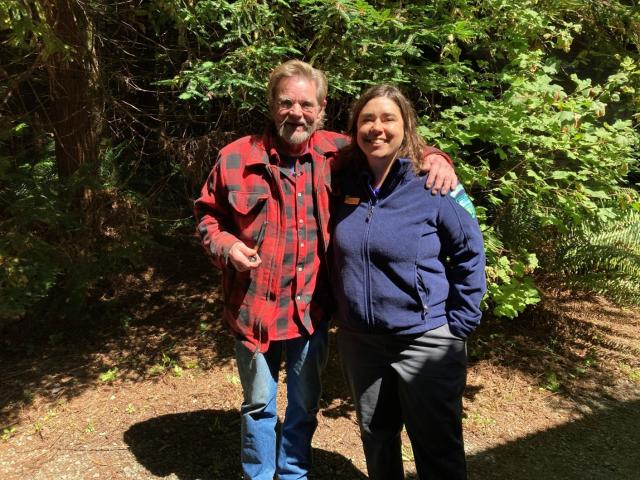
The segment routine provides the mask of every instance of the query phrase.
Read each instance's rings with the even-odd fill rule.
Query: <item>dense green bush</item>
[[[154,246],[147,215],[141,201],[128,192],[111,185],[113,174],[107,167],[111,164],[106,160],[99,178],[89,176],[83,169],[65,182],[58,181],[51,142],[29,162],[11,162],[3,169],[0,178],[0,327],[19,319],[28,313],[47,321],[63,318],[79,320],[90,313],[86,308],[88,300],[112,290],[111,283],[125,272],[142,268]],[[90,208],[79,206],[80,195],[85,192],[87,185],[91,186],[92,204]]]
[[[268,116],[264,91],[269,70],[285,59],[302,58],[327,72],[330,82],[327,128],[344,130],[349,103],[367,86],[380,81],[398,83],[412,99],[420,116],[420,130],[427,140],[452,154],[459,175],[474,199],[487,245],[489,289],[486,304],[499,316],[514,317],[528,305],[540,301],[536,282],[546,278],[569,275],[593,285],[585,269],[572,271],[578,252],[574,247],[589,237],[606,251],[615,249],[613,244],[600,242],[595,225],[616,225],[640,207],[637,182],[640,97],[640,12],[627,2],[580,0],[436,0],[415,2],[347,0],[152,0],[145,2],[126,0],[115,3],[92,1],[79,3],[93,23],[97,72],[105,101],[102,167],[89,182],[98,196],[129,195],[133,212],[141,206],[159,212],[191,209],[189,204],[219,148],[233,138],[262,129]],[[0,316],[21,315],[58,285],[70,285],[70,244],[67,232],[86,229],[86,208],[73,203],[73,187],[56,179],[50,155],[30,157],[8,140],[0,148],[10,167],[0,169],[3,188],[0,209],[2,306]],[[44,144],[51,131],[38,103],[47,104],[47,74],[37,61],[64,47],[52,35],[41,7],[25,11],[25,2],[0,0],[0,34],[10,48],[1,53],[11,76],[0,82],[0,93],[9,100],[3,104],[0,134],[26,122]],[[32,201],[42,210],[27,219],[19,216]],[[85,236],[100,238],[105,249],[110,242],[89,228]],[[86,267],[87,277],[104,275],[98,269]],[[612,261],[607,268],[628,269]],[[145,215],[133,215],[140,223]]]
[[[475,198],[488,250],[489,303],[497,315],[512,317],[539,299],[534,279],[536,269],[553,274],[557,238],[583,222],[611,220],[638,202],[637,195],[621,191],[630,168],[637,161],[638,133],[633,123],[639,83],[637,46],[638,16],[629,7],[616,3],[607,11],[588,1],[549,2],[496,0],[476,1],[384,2],[306,0],[298,2],[279,1],[273,10],[264,10],[269,2],[224,2],[224,22],[205,12],[214,6],[209,2],[198,2],[195,10],[185,8],[175,12],[190,33],[209,45],[215,54],[193,61],[166,83],[182,89],[181,98],[203,105],[222,97],[242,109],[264,112],[263,92],[267,71],[286,57],[303,57],[329,73],[331,112],[342,112],[365,85],[382,81],[399,83],[413,99],[421,116],[421,132],[428,140],[455,155],[459,174]],[[330,126],[337,129],[344,127],[344,115],[338,115]]]

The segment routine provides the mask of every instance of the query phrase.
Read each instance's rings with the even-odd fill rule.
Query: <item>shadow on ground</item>
[[[36,398],[51,402],[70,400],[90,388],[101,383],[100,375],[117,368],[117,379],[138,382],[149,381],[151,369],[190,363],[204,370],[232,362],[235,344],[220,320],[222,305],[219,292],[219,276],[192,235],[182,235],[166,239],[166,250],[148,255],[147,262],[139,272],[124,272],[110,291],[98,292],[88,303],[82,318],[62,320],[48,317],[45,305],[41,316],[22,320],[0,330],[0,363],[10,366],[0,380],[0,428],[12,424],[19,412]]]
[[[620,402],[609,408],[603,408],[580,420],[571,422],[467,457],[470,480],[539,480],[543,479],[564,480],[633,480],[639,478],[640,462],[637,447],[640,443],[640,401]],[[415,474],[409,474],[407,480],[419,480]]]
[[[500,319],[486,314],[478,330],[469,338],[468,349],[470,362],[488,362],[521,372],[536,382],[540,388],[548,389],[550,380],[554,382],[557,393],[582,406],[595,409],[604,402],[611,400],[611,388],[616,379],[611,367],[612,361],[618,365],[637,366],[640,336],[640,317],[637,310],[623,309],[592,295],[575,295],[546,296],[540,304],[528,309],[515,320]]]
[[[229,480],[241,478],[239,454],[239,446],[240,428],[238,411],[204,410],[203,411],[164,415],[131,426],[124,434],[124,440],[139,463],[155,476],[164,477],[174,474],[179,480]],[[346,458],[337,453],[318,449],[313,450],[315,464],[310,478],[322,479],[357,480],[366,478]]]
[[[119,289],[104,293],[90,309],[91,318],[79,326],[53,325],[46,316],[1,332],[0,341],[0,360],[7,370],[0,378],[0,429],[14,425],[20,414],[35,398],[50,402],[69,400],[87,390],[101,384],[100,375],[113,370],[117,376],[114,385],[119,381],[146,382],[156,378],[149,372],[154,368],[169,368],[173,365],[185,367],[187,362],[195,362],[198,369],[206,370],[233,362],[234,341],[220,322],[222,304],[218,291],[219,277],[192,235],[167,239],[167,253],[151,258],[140,275],[124,275]],[[637,352],[628,332],[637,332],[640,325],[636,311],[625,312],[591,300],[587,305],[590,310],[599,312],[595,322],[583,320],[569,298],[563,299],[549,298],[514,322],[487,317],[469,343],[471,362],[486,361],[525,373],[545,388],[544,381],[553,373],[559,386],[558,395],[574,397],[577,404],[594,408],[610,399],[604,386],[611,384],[611,370],[604,369],[590,351],[603,350],[612,358],[635,367]],[[353,407],[348,399],[332,335],[332,354],[324,379],[324,415],[332,418],[351,415]],[[583,388],[573,388],[573,378],[581,375],[590,379]],[[478,392],[470,388],[465,395],[470,399]],[[338,460],[327,458],[328,465],[341,464]],[[318,452],[318,457],[331,456],[328,452]],[[607,323],[598,322],[598,318],[609,318]]]
[[[613,404],[608,408],[602,408],[579,420],[562,425],[468,457],[470,476],[470,480],[510,479],[529,480],[547,479],[562,480],[630,480],[640,478],[640,456],[637,449],[640,444],[640,400],[628,402],[620,402]]]
[[[72,322],[61,322],[47,317],[26,319],[0,331],[0,363],[10,367],[0,378],[0,429],[13,425],[21,411],[37,398],[52,403],[69,400],[102,383],[100,375],[116,370],[116,381],[143,382],[156,379],[158,375],[150,372],[179,366],[183,368],[198,368],[204,371],[233,363],[235,344],[232,336],[221,321],[222,309],[219,272],[212,266],[193,235],[183,235],[165,239],[169,253],[150,255],[143,271],[137,275],[123,274],[120,285],[100,298],[93,299],[85,318]],[[346,386],[342,378],[332,333],[331,338],[332,353],[325,377],[323,403],[328,406],[335,398],[346,399]],[[346,416],[352,411],[350,404],[339,402],[339,406],[330,407],[327,416]]]

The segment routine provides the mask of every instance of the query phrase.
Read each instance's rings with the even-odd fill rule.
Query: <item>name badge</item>
[[[360,202],[360,198],[358,197],[345,196],[344,203],[350,205],[358,205]]]

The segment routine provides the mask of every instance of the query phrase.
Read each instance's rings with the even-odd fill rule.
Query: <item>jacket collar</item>
[[[384,182],[378,190],[377,198],[385,197],[395,190],[399,185],[404,183],[407,181],[412,170],[412,162],[406,158],[399,158],[393,164]],[[372,176],[366,165],[360,172],[359,176],[366,191],[371,195],[372,190],[370,185],[372,180]]]

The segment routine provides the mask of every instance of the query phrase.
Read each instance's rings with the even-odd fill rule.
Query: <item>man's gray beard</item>
[[[310,137],[315,130],[317,125],[305,125],[305,130],[301,132],[296,131],[297,127],[293,129],[293,132],[289,133],[290,128],[286,122],[280,124],[277,129],[278,135],[282,141],[288,144],[297,146],[302,144],[309,140]]]

